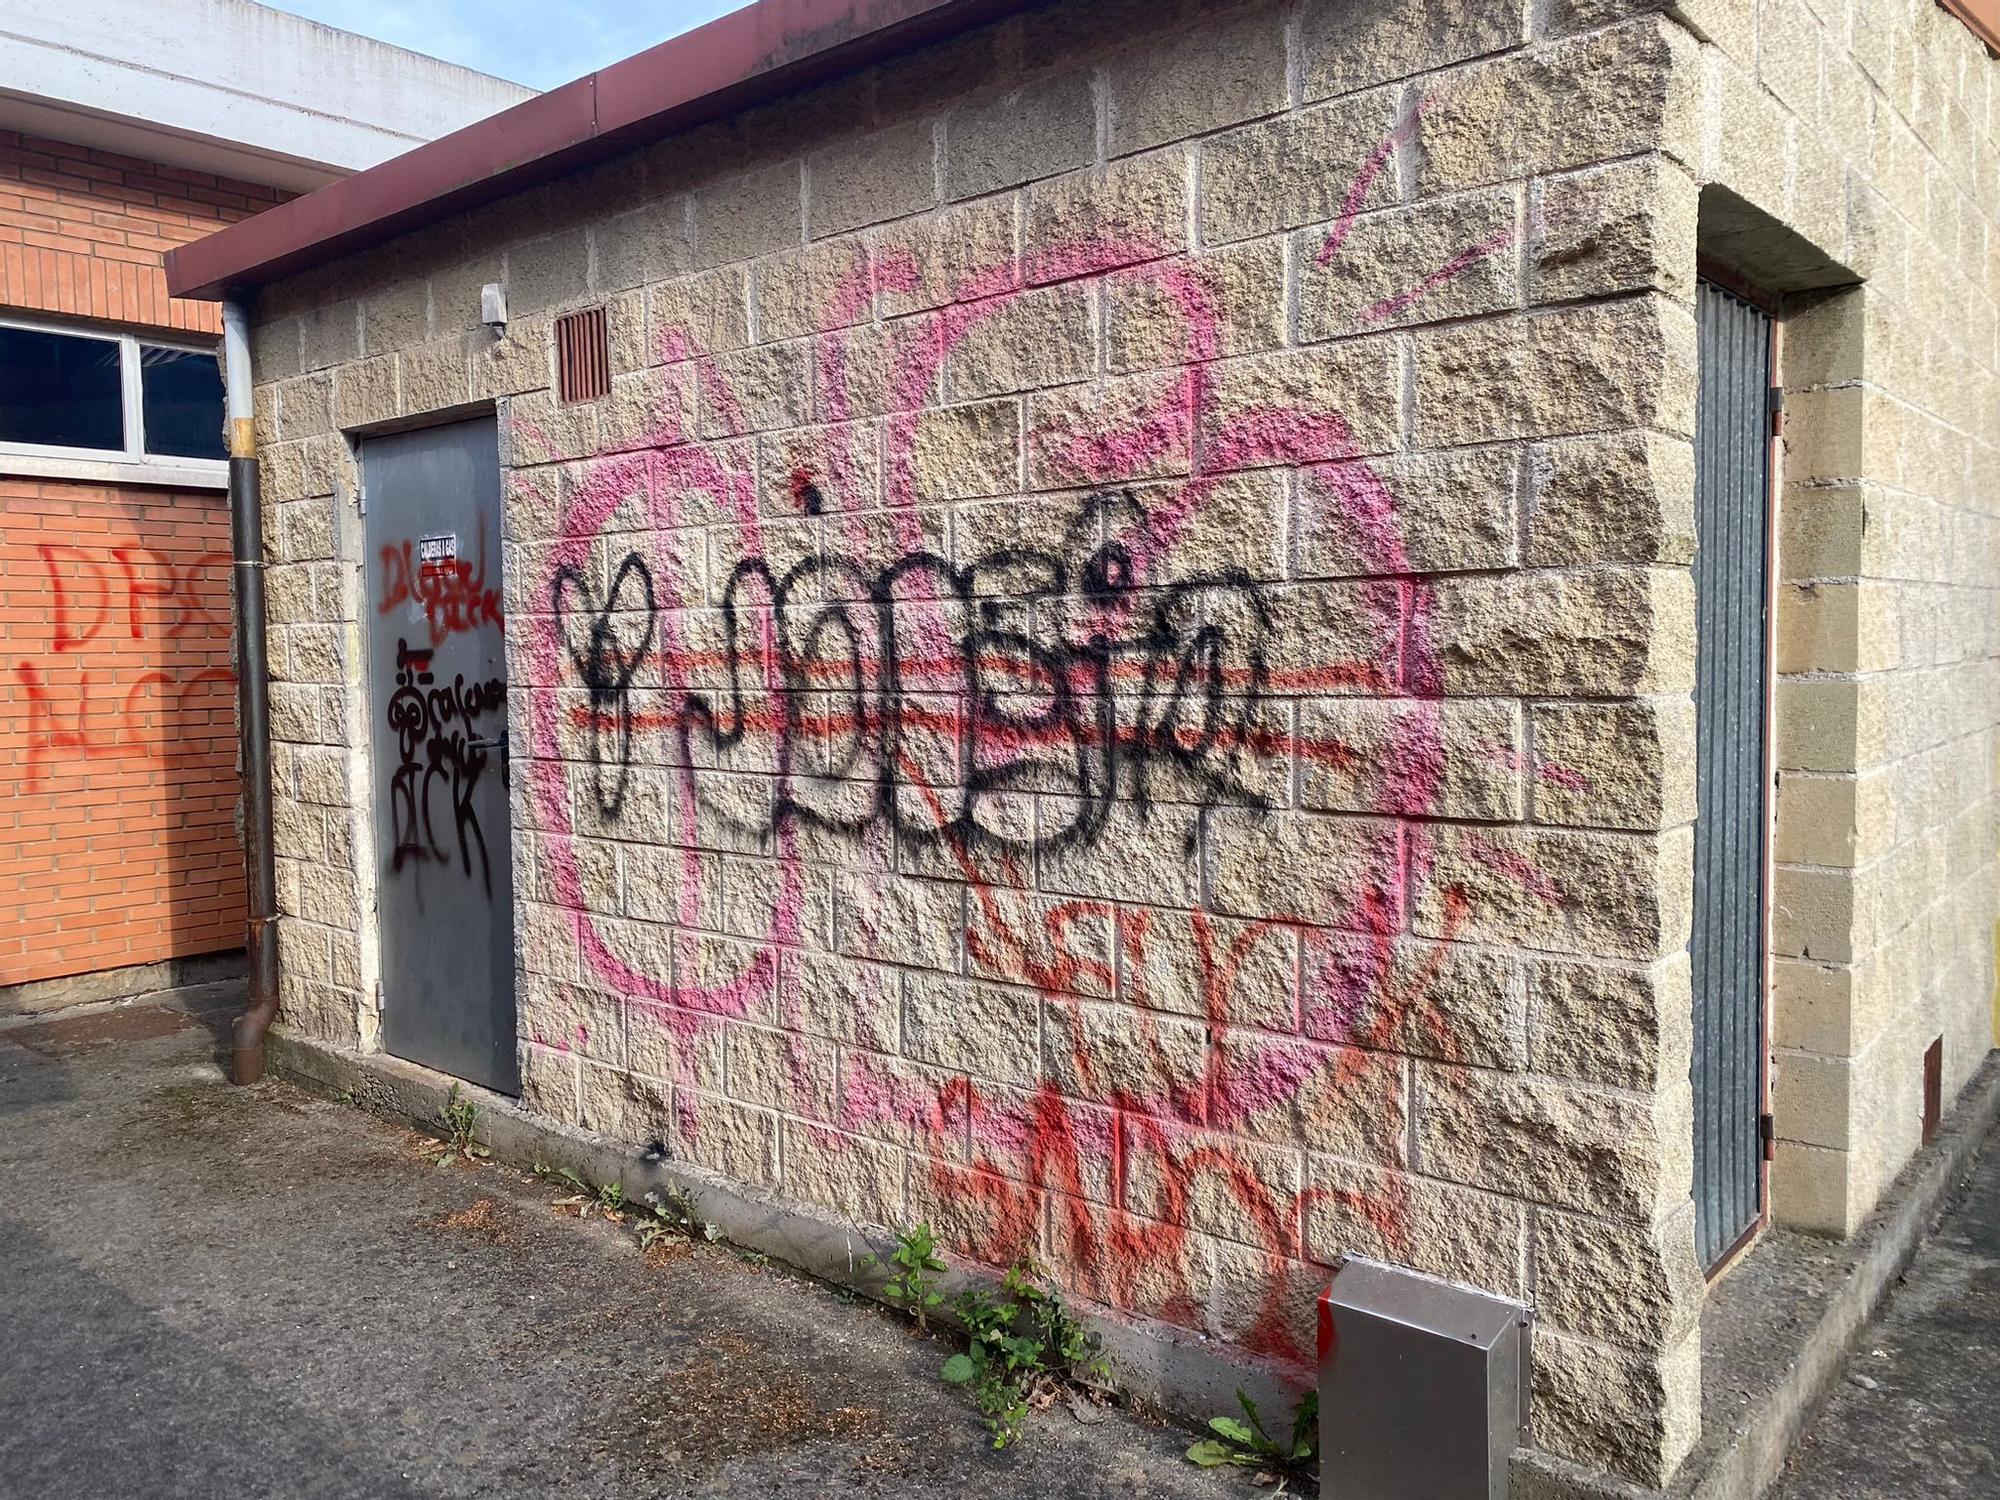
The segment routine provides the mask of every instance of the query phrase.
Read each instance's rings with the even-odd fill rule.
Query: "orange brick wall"
[[[219,309],[213,304],[169,298],[161,262],[163,252],[292,196],[278,190],[9,131],[0,131],[0,303],[12,308],[202,332],[220,332]]]
[[[7,796],[0,798],[0,986],[241,947],[244,904],[241,855],[233,827],[236,787],[227,502],[221,491],[177,491],[0,476],[0,765],[8,768]],[[0,130],[0,308],[210,335],[220,330],[216,306],[167,297],[162,252],[292,196],[278,190]]]
[[[0,985],[237,948],[242,942],[244,899],[240,849],[235,834],[234,673],[231,666],[228,514],[221,492],[185,492],[0,478],[0,764],[9,767],[9,795],[0,801]]]

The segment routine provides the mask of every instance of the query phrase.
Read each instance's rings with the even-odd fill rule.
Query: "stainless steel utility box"
[[[1341,1266],[1321,1300],[1320,1370],[1321,1494],[1329,1500],[1506,1500],[1509,1457],[1525,1436],[1532,1313],[1524,1304],[1355,1257]]]

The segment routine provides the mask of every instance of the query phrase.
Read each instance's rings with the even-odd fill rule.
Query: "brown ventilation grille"
[[[561,403],[575,403],[596,400],[610,391],[610,372],[606,312],[600,307],[566,314],[556,319],[555,328],[558,368],[558,392]]]

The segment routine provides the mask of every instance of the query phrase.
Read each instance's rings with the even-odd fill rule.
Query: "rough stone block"
[[[621,290],[680,276],[689,270],[692,258],[689,199],[683,194],[661,195],[652,201],[590,227],[593,286],[601,290]]]
[[[741,1106],[731,1101],[688,1090],[676,1090],[676,1106],[682,1129],[675,1148],[687,1158],[740,1182],[756,1185],[775,1185],[778,1180],[778,1118],[769,1111]]]
[[[1635,154],[1661,143],[1674,127],[1673,115],[1688,104],[1675,90],[1694,87],[1692,79],[1677,83],[1663,21],[1649,17],[1586,36],[1567,39],[1461,69],[1429,91],[1418,129],[1417,191],[1424,196],[1559,171]]]
[[[1535,1214],[1538,1313],[1557,1330],[1636,1351],[1678,1347],[1698,1319],[1706,1289],[1695,1252],[1693,1204],[1688,1202],[1654,1224],[1589,1218],[1543,1209]]]
[[[428,336],[430,288],[426,279],[396,285],[361,299],[362,331],[361,352],[367,357],[395,351],[423,341]]]
[[[1382,7],[1350,0],[1309,0],[1302,13],[1299,36],[1305,98],[1308,102],[1363,89],[1520,45],[1527,37],[1527,9],[1517,0],[1497,0],[1490,4]]]
[[[1397,121],[1395,90],[1383,89],[1243,127],[1202,142],[1200,217],[1204,242],[1218,244],[1329,220],[1343,211],[1358,188],[1360,210],[1384,207],[1395,200],[1394,169],[1367,173],[1372,156],[1391,149]]]
[[[944,123],[944,181],[946,197],[953,200],[981,195],[1087,165],[1095,155],[1096,109],[1090,75],[1079,71],[1061,74],[993,98],[961,106],[947,114]]]
[[[1287,310],[1285,247],[1282,237],[1269,237],[1205,251],[1194,258],[1174,262],[1170,270],[1144,269],[1105,278],[1102,284],[1107,367],[1115,372],[1177,366],[1275,349],[1285,342]]]
[[[1294,1031],[1298,1025],[1299,965],[1297,931],[1287,926],[1246,923],[1195,912],[1139,907],[1118,912],[1121,998],[1132,1005],[1216,1022],[1281,1031]]]
[[[783,1182],[787,1193],[805,1201],[833,1209],[852,1221],[891,1230],[904,1224],[905,1159],[899,1147],[860,1137],[833,1133],[788,1117],[782,1121]]]
[[[925,211],[937,203],[935,129],[928,119],[864,133],[808,155],[806,163],[807,235],[814,239]]]
[[[974,296],[994,295],[1018,283],[1020,205],[1017,194],[948,205],[934,214],[883,226],[871,238],[881,273],[879,292],[881,313],[887,318],[939,307]]]
[[[1274,1222],[1269,1207],[1296,1202],[1305,1184],[1305,1155],[1300,1149],[1252,1142],[1215,1132],[1128,1120],[1127,1133],[1144,1138],[1145,1144],[1131,1151],[1126,1161],[1125,1208],[1160,1223],[1177,1225],[1279,1255],[1295,1254],[1292,1223]]]
[[[749,289],[747,277],[740,268],[728,267],[648,287],[646,313],[650,359],[672,361],[686,358],[690,353],[711,353],[743,347],[749,340]]]
[[[1029,281],[1058,281],[1085,271],[1138,263],[1185,250],[1188,242],[1191,153],[1182,147],[1150,153],[1032,185],[1027,192],[1025,246]]]
[[[333,379],[333,416],[335,424],[342,429],[353,429],[388,420],[400,414],[396,355],[385,356],[346,364],[335,369]]]
[[[1691,442],[1650,433],[1628,432],[1570,438],[1545,445],[1535,452],[1535,488],[1526,557],[1535,566],[1616,562],[1687,564],[1694,557],[1694,456]]]
[[[1670,162],[1655,157],[1550,178],[1540,186],[1533,203],[1534,240],[1530,275],[1532,300],[1540,304],[1651,289],[1682,300],[1692,296],[1691,272],[1695,262],[1698,189],[1692,177]]]
[[[1036,897],[1007,887],[988,887],[968,903],[967,973],[1005,983],[1032,984],[1046,994],[1071,994],[1101,998],[1109,997],[1114,987],[1111,911],[1103,906]]]
[[[1560,572],[1529,572],[1439,583],[1430,627],[1445,689],[1454,693],[1511,693],[1602,696],[1686,690],[1692,682],[1694,625],[1691,575],[1667,569],[1599,568]]]
[[[580,226],[508,248],[506,279],[510,317],[549,310],[581,299],[589,293],[590,248],[587,228]]]
[[[284,381],[276,387],[278,402],[278,438],[287,442],[297,441],[331,432],[334,428],[332,409],[333,376],[331,372],[322,371],[295,379]]]
[[[1212,1045],[1213,1058],[1206,1113],[1207,1123],[1259,1139],[1383,1166],[1406,1166],[1408,1135],[1407,1061],[1393,1056],[1245,1030],[1218,1035]]]
[[[1037,389],[1090,378],[1096,367],[1097,323],[1095,300],[1088,287],[1075,283],[1032,291],[993,305],[970,325],[945,358],[943,374],[947,399],[956,401]]]
[[[1090,384],[1075,384],[1032,394],[1027,405],[1028,443],[1027,470],[1029,486],[1036,489],[1072,489],[1106,483],[1117,484],[1189,473],[1193,462],[1193,422],[1184,384],[1170,372],[1149,373]]]
[[[1402,441],[1401,356],[1393,337],[1388,335],[1224,361],[1212,367],[1211,399],[1201,414],[1201,442],[1215,468],[1332,461],[1394,450]]]
[[[1164,803],[1148,809],[1129,802],[1114,803],[1098,827],[1091,822],[1091,809],[1069,798],[1038,798],[1037,829],[1044,846],[1038,858],[1041,888],[1049,891],[1107,901],[1138,901],[1193,906],[1199,882],[1195,809]]]
[[[912,1059],[995,1081],[1030,1087],[1040,1077],[1039,1014],[1035,992],[915,972],[908,977],[905,1016],[905,1052]]]
[[[250,330],[251,362],[255,377],[261,383],[278,381],[300,374],[302,367],[302,339],[301,320],[294,315],[267,321],[260,321]]]
[[[1698,1331],[1691,1331],[1670,1349],[1636,1354],[1554,1333],[1537,1331],[1530,1410],[1534,1445],[1589,1466],[1602,1466],[1645,1486],[1663,1485],[1692,1448],[1699,1432],[1701,1371]]]
[[[1500,702],[1356,698],[1307,701],[1300,709],[1300,805],[1306,808],[1340,812],[1390,814],[1513,822],[1524,817],[1522,719],[1519,704]]]
[[[867,321],[873,313],[875,288],[874,265],[864,241],[857,237],[819,243],[797,252],[784,252],[759,262],[754,269],[754,299],[759,339],[769,341],[787,340]]]
[[[1429,864],[1418,871],[1412,928],[1421,935],[1519,945],[1549,952],[1640,959],[1653,959],[1686,938],[1692,877],[1690,834],[1684,829],[1662,836],[1590,834],[1497,827],[1484,829],[1452,827],[1438,830]]]
[[[653,1148],[663,1147],[672,1150],[676,1138],[671,1088],[657,1080],[598,1065],[586,1059],[579,1059],[578,1124],[612,1139]]]
[[[723,1044],[725,1091],[739,1102],[771,1108],[781,1114],[823,1123],[836,1121],[837,1049],[831,1042],[793,1032],[731,1023],[724,1030]]]
[[[488,337],[475,343],[471,359],[474,397],[498,397],[551,388],[553,381],[553,355],[552,324],[548,318],[521,318],[511,324],[499,339]]]
[[[360,356],[360,310],[358,302],[351,299],[327,302],[310,308],[301,314],[299,319],[302,341],[302,367],[308,372],[348,363]]]
[[[1416,343],[1416,434],[1419,445],[1442,447],[1526,437],[1549,437],[1643,425],[1683,435],[1693,431],[1696,366],[1693,319],[1684,307],[1661,298],[1644,298],[1423,330]]]
[[[1205,1072],[1207,1037],[1206,1025],[1128,1006],[1082,1001],[1043,1004],[1041,1075],[1065,1097],[1082,1098],[1168,1116],[1180,1115],[1201,1091]]]
[[[1523,966],[1515,956],[1462,945],[1401,940],[1386,944],[1375,934],[1310,931],[1303,935],[1301,969],[1302,1029],[1306,1036],[1349,1046],[1477,1066],[1524,1067],[1527,1055]]]
[[[692,266],[701,269],[749,259],[799,245],[803,242],[803,179],[801,162],[786,161],[702,188],[694,194],[692,216],[694,243]]]
[[[1331,246],[1326,229],[1301,230],[1293,236],[1293,256],[1298,268],[1298,330],[1301,341],[1315,341],[1375,329],[1477,315],[1519,306],[1522,294],[1520,278],[1523,201],[1518,189],[1508,187],[1391,208],[1356,218]]]
[[[1691,821],[1695,814],[1695,717],[1693,703],[1678,698],[1617,703],[1538,704],[1532,709],[1535,751],[1533,769],[1535,821],[1580,827],[1651,829]]]
[[[1108,150],[1114,157],[1211,132],[1248,120],[1281,112],[1287,107],[1286,15],[1278,7],[1257,5],[1208,19],[1195,34],[1146,35],[1137,46],[1115,55],[1103,72],[1109,123]]]
[[[1211,815],[1209,826],[1211,853],[1210,901],[1215,910],[1250,918],[1275,918],[1366,930],[1371,920],[1393,921],[1400,902],[1400,829],[1389,821],[1305,812],[1264,814],[1230,810]]]
[[[1511,568],[1519,562],[1518,492],[1521,479],[1521,455],[1513,449],[1494,448],[1466,452],[1391,456],[1363,464],[1336,465],[1308,470],[1302,477],[1297,511],[1299,577],[1335,577]]]
[[[771,429],[797,428],[811,421],[811,379],[806,346],[801,340],[726,351],[714,356],[714,388],[704,382],[698,432],[708,439],[742,436]]]
[[[626,1056],[622,1009],[616,997],[567,981],[536,974],[519,990],[517,1024],[519,1035],[535,1045],[567,1050],[609,1068],[623,1068]]]
[[[1305,1225],[1306,1253],[1314,1260],[1331,1266],[1347,1255],[1366,1256],[1508,1297],[1524,1295],[1528,1216],[1519,1204],[1500,1196],[1436,1181],[1428,1177],[1362,1165],[1335,1157],[1313,1155],[1309,1160],[1309,1185],[1313,1193]]]
[[[1665,1148],[1654,1101],[1631,1095],[1594,1091],[1540,1079],[1434,1065],[1420,1066],[1416,1148],[1426,1174],[1527,1200],[1590,1214],[1650,1220],[1662,1204],[1669,1178],[1659,1159]]]
[[[400,356],[400,405],[405,413],[422,413],[446,410],[466,404],[470,398],[470,369],[463,340],[455,337],[406,348]]]
[[[917,503],[1015,493],[1020,489],[1021,413],[1018,400],[997,400],[926,409],[911,419],[911,478]]]

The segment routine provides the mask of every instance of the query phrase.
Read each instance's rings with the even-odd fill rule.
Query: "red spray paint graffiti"
[[[1341,413],[1280,406],[1224,409],[1213,386],[1220,314],[1197,268],[1134,244],[1088,239],[970,277],[953,303],[911,322],[879,392],[882,510],[871,510],[868,467],[838,435],[865,420],[845,335],[819,340],[813,379],[831,439],[820,462],[789,470],[791,511],[824,521],[828,548],[811,560],[790,558],[760,500],[741,407],[715,358],[672,329],[661,352],[725,435],[698,442],[670,400],[644,444],[595,460],[572,486],[537,591],[553,608],[530,634],[530,803],[551,889],[590,981],[672,1036],[677,1128],[691,1142],[704,1130],[695,1040],[747,1018],[784,1027],[792,1113],[825,1148],[900,1138],[961,1250],[1002,1262],[1023,1249],[1051,1254],[1076,1289],[1112,1305],[1200,1327],[1218,1322],[1190,1256],[1196,1224],[1220,1216],[1261,1271],[1248,1307],[1224,1320],[1234,1341],[1296,1366],[1312,1358],[1305,1220],[1318,1204],[1339,1203],[1395,1245],[1409,1217],[1396,1172],[1367,1192],[1321,1188],[1265,1170],[1272,1120],[1329,1110],[1355,1135],[1394,1139],[1403,1128],[1403,1055],[1413,1030],[1446,1059],[1456,1044],[1424,1001],[1469,897],[1444,891],[1442,942],[1411,949],[1405,915],[1435,865],[1428,825],[1442,778],[1441,674],[1431,643],[1434,591],[1409,565],[1394,498],[1357,451]],[[1088,278],[1144,283],[1180,313],[1184,356],[1144,408],[1109,425],[1050,422],[1026,439],[1103,494],[1146,480],[1154,501],[1082,511],[1071,541],[948,559],[925,538],[921,429],[951,355],[1032,288]],[[1145,776],[1182,776],[1200,807],[1264,808],[1243,759],[1297,755],[1352,766],[1360,753],[1337,738],[1300,736],[1244,708],[1282,695],[1345,691],[1392,697],[1409,706],[1375,756],[1389,768],[1350,880],[1313,906],[1237,921],[1121,900],[1037,895],[1028,876],[1036,861],[1095,849],[1106,821],[1009,832],[1008,793],[1098,801],[1107,820],[1143,803]],[[811,953],[813,845],[827,835],[928,851],[927,873],[963,883],[968,969],[1036,1008],[1047,1054],[1013,1085],[855,1047],[830,1100],[814,1081],[797,968]],[[1369,566],[1355,596],[1371,649],[1301,670],[1272,668],[1254,642],[1270,622],[1252,578],[1175,571],[1229,477],[1251,468],[1340,462],[1332,512]],[[615,781],[596,777],[597,821],[622,815],[633,764],[670,768],[678,864],[671,973],[637,956],[586,898],[579,813],[563,749],[579,737],[621,749]],[[771,873],[761,925],[717,958],[703,947],[718,848],[753,837]],[[723,773],[738,754],[773,786],[771,811],[734,825],[700,797],[700,769]],[[718,524],[737,563],[719,613],[676,546],[685,526]],[[1266,948],[1294,955],[1300,1000],[1289,1016],[1244,1020]],[[913,288],[916,267],[893,256],[862,269],[836,297],[830,326],[857,321],[877,291]],[[1147,954],[1171,939],[1189,948],[1194,1001],[1180,1014],[1146,988]],[[610,580],[602,555],[613,516],[638,508],[659,551]],[[1035,574],[1026,593],[1066,624],[1012,619],[996,579],[1009,569]],[[845,805],[820,800],[832,765],[863,788]],[[1395,142],[1363,171],[1323,264]],[[1179,479],[1152,481],[1161,453],[1192,454]],[[1109,1001],[1119,996],[1116,1037],[1092,1039]],[[1248,624],[1237,636],[1213,627],[1227,605]],[[888,1011],[894,997],[862,990],[859,1011]],[[1172,604],[1200,597],[1185,622]]]
[[[441,645],[452,633],[503,623],[499,590],[487,585],[487,563],[482,545],[476,564],[457,556],[456,537],[428,537],[384,545],[380,550],[382,593],[377,612],[386,615],[399,606],[416,605],[428,626],[432,648]]]
[[[43,543],[36,547],[46,576],[51,653],[44,661],[18,660],[12,670],[28,701],[24,768],[29,786],[37,785],[54,764],[152,753],[159,738],[158,725],[231,710],[235,672],[208,660],[216,637],[227,640],[226,592],[218,596],[213,579],[231,561],[226,553],[205,554],[181,565],[148,546],[122,546],[99,552],[71,544]],[[135,671],[121,652],[122,643],[141,640],[159,643],[158,665]],[[177,660],[183,642],[187,661]]]

